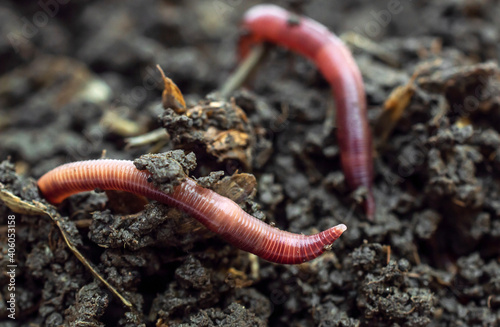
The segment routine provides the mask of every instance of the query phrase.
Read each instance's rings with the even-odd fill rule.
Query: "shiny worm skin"
[[[313,61],[331,86],[336,105],[337,134],[340,148],[342,168],[349,186],[353,190],[363,186],[368,190],[364,205],[366,215],[371,221],[375,212],[375,203],[372,191],[373,179],[372,138],[368,122],[364,86],[361,74],[349,50],[339,38],[332,33],[323,25],[309,18],[296,15],[274,5],[257,5],[246,12],[243,19],[242,28],[244,32],[239,41],[238,47],[240,59],[246,57],[253,44],[265,42],[274,43],[296,52]]]
[[[45,199],[54,204],[58,204],[68,197],[77,193],[96,189],[109,190],[119,190],[134,193],[180,209],[192,216],[213,232],[219,235],[230,244],[242,250],[250,252],[268,261],[283,264],[298,264],[314,259],[323,253],[346,229],[345,225],[341,224],[314,235],[309,236],[287,232],[271,226],[250,215],[240,208],[235,202],[208,189],[201,187],[193,180],[189,178],[174,188],[173,192],[168,194],[158,189],[148,180],[151,176],[149,172],[138,170],[131,161],[121,160],[91,160],[65,164],[55,168],[44,175],[38,180],[38,186]]]

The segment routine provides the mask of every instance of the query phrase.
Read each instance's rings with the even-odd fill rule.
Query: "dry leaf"
[[[43,204],[39,203],[32,204],[24,201],[19,198],[6,189],[5,189],[4,185],[0,183],[0,200],[2,200],[9,209],[16,213],[30,215],[44,215],[46,207]]]
[[[185,101],[181,92],[177,86],[170,78],[166,77],[163,71],[158,64],[157,67],[161,74],[164,84],[164,90],[162,94],[162,104],[165,109],[169,108],[173,109],[177,113],[184,113],[186,106]]]
[[[47,211],[47,207],[40,203],[30,203],[23,200],[5,189],[4,185],[0,183],[0,199],[15,213],[31,215],[46,215],[51,218],[53,222],[57,225],[65,242],[68,247],[81,263],[90,271],[93,276],[99,280],[117,297],[121,300],[124,305],[132,309],[133,307],[132,303],[122,296],[119,291],[110,284],[107,281],[93,266],[83,255],[77,248],[66,231],[62,223],[58,214],[53,215]]]
[[[110,131],[115,133],[123,137],[135,136],[145,132],[145,127],[134,121],[125,118],[121,116],[114,110],[106,110],[100,121],[101,125],[106,128]]]
[[[376,135],[378,136],[378,145],[385,143],[388,137],[401,117],[405,109],[409,104],[415,92],[414,83],[415,74],[410,81],[405,85],[399,86],[393,90],[387,99],[384,104],[384,110],[378,118],[375,128]]]
[[[235,202],[239,204],[243,203],[248,197],[253,197],[256,192],[256,187],[257,183],[254,175],[245,173],[237,173],[233,175],[225,177],[216,184],[213,188],[214,191],[221,195],[229,198]]]

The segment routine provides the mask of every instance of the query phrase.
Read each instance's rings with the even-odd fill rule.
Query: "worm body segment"
[[[250,252],[268,261],[284,264],[296,264],[311,260],[322,254],[327,246],[331,244],[346,230],[346,226],[341,224],[314,235],[307,236],[283,231],[269,225],[243,211],[235,202],[210,190],[199,186],[194,180],[187,178],[184,182],[177,186],[171,194],[164,193],[156,188],[152,183],[148,182],[150,172],[137,170],[132,161],[118,160],[91,160],[65,164],[50,171],[41,177],[38,182],[38,186],[41,192],[48,201],[55,204],[76,193],[93,190],[97,188],[104,190],[121,190],[144,196],[162,203],[181,209],[199,221],[210,230],[219,235],[229,243],[242,250]]]
[[[372,192],[373,180],[372,141],[367,117],[365,93],[361,74],[349,50],[341,40],[320,23],[306,17],[300,17],[274,5],[259,5],[252,8],[245,14],[242,25],[246,33],[240,38],[239,46],[240,58],[244,58],[254,43],[269,42],[274,43],[296,52],[312,60],[331,86],[336,103],[337,110],[336,119],[338,128],[337,133],[341,155],[342,168],[351,189],[356,189],[362,186],[366,188],[368,192],[364,205],[368,218],[372,220],[375,210],[375,204]]]

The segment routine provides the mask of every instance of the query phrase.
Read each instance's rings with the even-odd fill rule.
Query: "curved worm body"
[[[150,172],[137,170],[132,161],[118,160],[91,160],[65,164],[50,171],[41,177],[38,182],[38,187],[45,198],[50,202],[56,204],[73,194],[98,188],[104,190],[121,190],[144,196],[168,205],[179,208],[194,217],[210,230],[219,235],[228,242],[238,248],[252,253],[268,261],[284,264],[297,264],[316,258],[346,230],[346,226],[341,224],[314,235],[307,236],[283,231],[269,225],[243,211],[235,202],[212,191],[197,185],[195,181],[189,178],[174,189],[173,193],[168,194],[161,191],[148,182]]]
[[[337,135],[339,140],[342,167],[348,184],[353,189],[363,186],[367,189],[368,193],[364,204],[367,217],[372,220],[375,210],[375,204],[372,192],[373,178],[372,145],[371,135],[367,117],[365,93],[361,74],[349,50],[342,41],[321,24],[306,17],[300,17],[274,5],[259,5],[252,8],[245,14],[242,25],[246,33],[240,39],[239,46],[240,58],[244,58],[248,53],[252,45],[256,43],[267,42],[275,43],[298,53],[313,61],[331,86],[336,103],[337,111],[336,118],[338,129]]]

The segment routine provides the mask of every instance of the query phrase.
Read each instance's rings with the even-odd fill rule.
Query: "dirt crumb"
[[[172,151],[160,154],[146,154],[135,160],[134,163],[139,170],[148,170],[151,174],[152,180],[151,182],[159,189],[167,193],[171,193],[174,187],[178,185],[188,176],[190,171],[196,167],[196,158],[194,153],[185,154],[185,152],[181,150]]]

